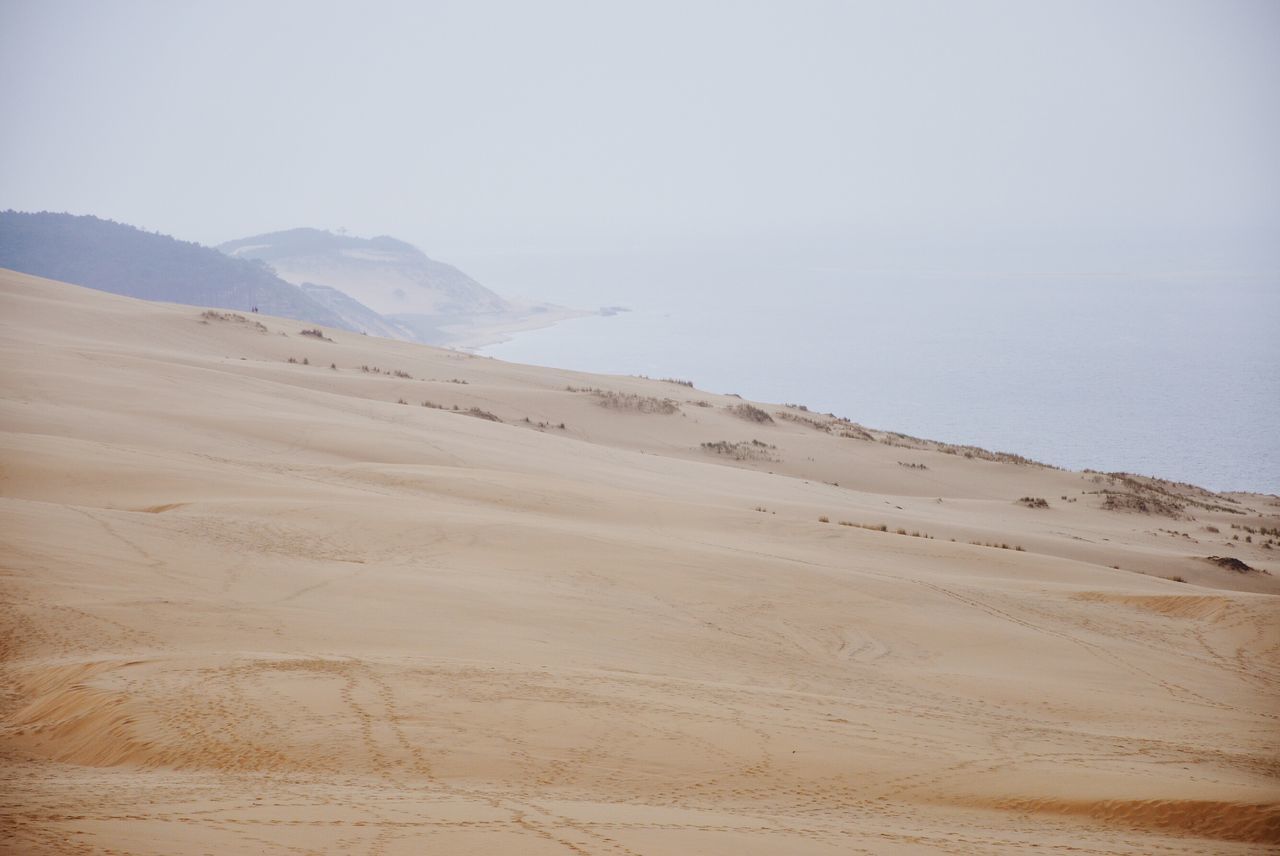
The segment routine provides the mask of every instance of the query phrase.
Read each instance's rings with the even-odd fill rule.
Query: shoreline
[[[1042,393],[1024,401],[994,401],[958,395],[940,401],[926,384],[944,385],[941,379],[905,374],[900,382],[880,381],[862,371],[844,374],[828,369],[839,357],[822,359],[785,343],[775,343],[766,360],[746,347],[742,364],[730,367],[714,353],[732,350],[732,341],[760,340],[761,335],[718,328],[715,337],[697,348],[683,346],[691,330],[714,328],[713,322],[697,314],[658,310],[639,310],[614,319],[616,326],[570,325],[556,331],[518,330],[473,350],[506,361],[570,370],[654,377],[688,377],[704,388],[736,393],[755,399],[797,401],[819,411],[844,414],[864,424],[896,426],[884,429],[992,449],[1005,449],[1069,469],[1160,474],[1153,477],[1202,486],[1213,491],[1280,495],[1280,484],[1258,478],[1270,471],[1266,460],[1275,458],[1254,426],[1232,440],[1232,448],[1259,453],[1247,458],[1226,456],[1227,443],[1203,418],[1196,423],[1199,442],[1170,434],[1154,445],[1148,442],[1163,422],[1124,396],[1119,383],[1099,390],[1097,397],[1077,392],[1071,402],[1055,402]],[[1151,385],[1136,375],[1130,379],[1149,402]],[[1063,384],[1064,373],[1051,371],[1042,378],[1043,385]],[[1119,419],[1108,408],[1121,405],[1129,411]],[[887,354],[882,361],[893,372],[895,360]],[[993,386],[1004,384],[1004,376],[991,377]],[[1170,397],[1160,403],[1182,407]]]

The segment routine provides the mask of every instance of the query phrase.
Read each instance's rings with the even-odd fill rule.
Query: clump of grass
[[[328,337],[318,328],[310,328],[299,331],[301,335],[312,337],[324,341],[333,342],[334,340]]]
[[[830,523],[829,516],[823,515],[818,518],[818,522],[825,523]]]
[[[928,466],[922,463],[898,461],[898,465],[905,468],[916,470],[927,470]]]
[[[1105,489],[1101,491],[1104,497],[1102,508],[1109,511],[1132,512],[1161,515],[1176,518],[1182,517],[1185,507],[1183,503],[1152,494],[1143,494]]]
[[[330,368],[331,370],[335,370],[336,372],[337,368],[336,363],[332,362],[331,361]]]
[[[773,453],[776,449],[774,445],[765,443],[756,439],[736,442],[726,441],[703,442],[700,448],[710,453],[725,456],[740,461],[757,460],[774,461],[778,460]]]
[[[1010,545],[1006,543],[986,542],[973,540],[967,543],[976,546],[980,546],[997,549],[1012,550],[1020,552],[1025,552],[1025,548],[1019,545]]]
[[[661,381],[664,382],[678,385],[691,388],[695,386],[692,381],[673,378],[662,378]]]
[[[397,404],[402,405],[407,405],[408,403],[405,399],[401,398],[397,399]]]
[[[229,322],[243,324],[247,325],[263,333],[268,332],[268,328],[260,322],[251,320],[244,316],[236,313],[225,313],[212,310],[206,310],[201,313],[202,323],[207,323],[210,321]]]
[[[886,524],[867,524],[848,521],[839,521],[839,525],[866,529],[871,531],[888,532],[888,528]]]
[[[489,421],[498,422],[503,422],[499,417],[491,412],[482,409],[478,407],[473,406],[463,412],[467,415]]]
[[[533,422],[527,415],[522,421],[540,430],[544,430],[552,428],[556,428],[560,430],[567,430],[566,425],[564,422],[554,425],[547,421],[543,421]]]
[[[609,390],[590,390],[597,397],[599,406],[611,409],[636,411],[640,413],[649,414],[669,415],[680,412],[679,404],[670,398],[659,398]]]
[[[1051,506],[1045,498],[1039,497],[1023,496],[1016,501],[1029,508],[1038,509],[1047,509]]]
[[[868,524],[841,520],[838,525],[865,529],[870,531],[883,532],[888,533],[890,531],[887,525],[882,523],[876,524]],[[892,534],[927,539],[933,539],[934,536],[917,530],[909,531],[904,528],[896,528]]]
[[[731,414],[747,421],[758,423],[773,423],[774,419],[764,410],[753,405],[744,402],[744,403],[728,407],[727,409]]]
[[[364,363],[360,368],[363,373],[381,374],[406,379],[413,379],[409,373],[397,369],[393,370],[389,369],[383,369],[377,366],[371,366]]]
[[[786,411],[776,411],[774,415],[778,418],[783,420],[805,425],[820,431],[827,432],[829,429],[829,424],[818,419],[812,417]],[[744,407],[748,405],[741,405]]]

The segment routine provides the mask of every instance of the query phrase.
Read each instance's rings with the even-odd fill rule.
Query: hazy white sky
[[[898,247],[907,256],[933,262],[1051,267],[1077,255],[1137,264],[1276,270],[1280,259],[1280,4],[1271,0],[1008,2],[224,2],[79,2],[0,0],[0,207],[87,212],[207,243],[301,224],[402,237],[441,257],[750,245]]]

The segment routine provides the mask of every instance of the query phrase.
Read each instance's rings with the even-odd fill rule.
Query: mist
[[[5,2],[0,23],[0,110],[7,128],[0,171],[0,205],[92,213],[210,244],[247,234],[304,225],[402,237],[441,257],[464,260],[503,290],[546,290],[598,256],[728,255],[766,250],[861,268],[999,270],[1276,269],[1280,224],[1280,121],[1272,97],[1280,76],[1280,9],[1268,2],[986,3],[373,3],[216,4]]]
[[[459,267],[499,294],[583,309],[625,305],[634,317],[558,325],[489,351],[509,359],[597,371],[690,375],[719,389],[781,400],[799,398],[888,428],[1033,453],[1052,463],[1148,471],[1217,486],[1276,490],[1280,347],[1269,333],[1280,311],[1280,110],[1280,6],[1270,2],[546,3],[7,3],[0,7],[0,114],[5,118],[0,207],[93,214],[207,244],[301,226],[399,238]]]

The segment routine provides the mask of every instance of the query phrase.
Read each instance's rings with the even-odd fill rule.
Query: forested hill
[[[28,213],[9,210],[0,213],[0,267],[109,292],[144,299],[248,311],[257,305],[261,312],[346,329],[355,329],[331,310],[279,277],[263,262],[235,258],[208,247],[96,217],[47,212]]]

